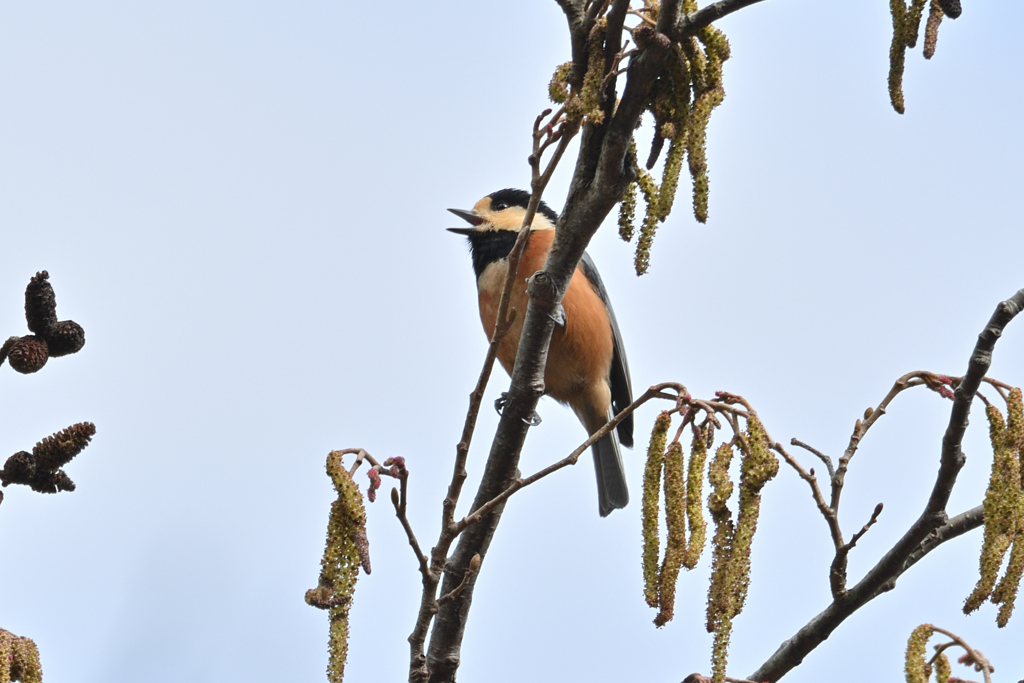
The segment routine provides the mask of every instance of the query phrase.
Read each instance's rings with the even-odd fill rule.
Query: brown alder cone
[[[12,344],[8,353],[8,359],[12,368],[16,371],[23,374],[30,374],[39,371],[47,362],[49,355],[48,346],[43,340],[33,335],[20,338]]]
[[[85,341],[85,334],[83,328],[74,321],[68,320],[57,322],[45,337],[51,357],[58,357],[75,353],[83,348]]]
[[[6,486],[12,483],[17,483],[26,484],[32,480],[35,475],[36,469],[36,461],[33,455],[25,451],[21,451],[10,456],[7,460],[4,466],[0,471],[0,484]]]
[[[35,334],[45,336],[53,326],[57,324],[55,297],[54,291],[48,280],[48,272],[44,270],[36,273],[31,279],[25,291],[25,313],[29,330]]]
[[[85,449],[96,432],[95,424],[88,422],[81,422],[73,425],[41,440],[33,449],[33,455],[40,470],[55,470],[67,463]]]

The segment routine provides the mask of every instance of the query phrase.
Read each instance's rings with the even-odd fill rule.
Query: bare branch
[[[606,434],[615,429],[620,422],[649,400],[656,398],[675,400],[685,395],[685,387],[676,383],[663,383],[650,388],[641,396],[619,413],[563,459],[525,478],[518,478],[507,488],[492,499],[475,510],[456,525],[457,534],[478,521],[502,504],[517,491],[565,467],[576,464],[579,457]],[[680,392],[675,396],[665,394],[663,390],[672,388]]]
[[[583,15],[583,0],[555,0],[556,2],[563,10],[571,24],[579,20]]]
[[[874,525],[883,509],[883,504],[878,502],[869,520],[858,532],[854,534],[850,541],[838,548],[830,569],[830,587],[834,599],[841,599],[846,592],[847,566],[849,553],[863,535]]]
[[[458,586],[449,593],[442,596],[437,602],[438,606],[446,604],[452,601],[462,592],[479,569],[481,560],[480,555],[475,555],[464,575],[462,580]]]
[[[670,34],[673,40],[679,41],[684,37],[692,35],[711,24],[715,21],[746,7],[755,4],[762,0],[719,0],[693,13],[681,16],[674,24]]]
[[[837,553],[844,543],[836,511],[826,502],[817,482],[813,469],[808,471],[778,443],[774,443],[772,448],[782,456],[785,460],[811,488],[812,496],[827,524]]]
[[[960,637],[953,633],[945,629],[932,625],[931,627],[933,631],[945,635],[951,639],[966,652],[970,664],[974,665],[975,669],[981,671],[983,675],[985,683],[991,683],[991,678],[990,673],[995,670],[988,659],[978,651],[974,649]]]
[[[398,518],[402,526],[405,531],[410,545],[419,564],[419,570],[426,580],[430,578],[429,574],[428,559],[422,551],[420,547],[406,515],[404,495],[400,501],[400,495],[397,489],[392,488],[391,498]],[[402,486],[404,494],[405,485],[403,480]]]
[[[840,499],[849,463],[855,454],[861,441],[875,422],[885,414],[888,406],[897,395],[910,388],[937,381],[937,376],[933,373],[925,371],[915,371],[906,374],[896,380],[893,386],[877,407],[866,413],[864,421],[857,419],[848,447],[839,460],[839,464],[832,478],[832,490],[830,506],[838,515]]]
[[[915,550],[911,552],[905,562],[904,571],[908,569],[922,559],[933,550],[942,544],[981,526],[984,522],[983,506],[979,505],[952,518],[946,523],[930,532]],[[894,587],[893,584],[880,588],[879,594]]]
[[[958,534],[952,532],[969,525],[970,520],[966,518],[942,537],[938,533],[952,523],[944,509],[964,460],[960,447],[967,424],[970,405],[991,362],[992,351],[1005,326],[1024,308],[1024,288],[1009,299],[999,304],[987,325],[980,335],[968,365],[968,371],[957,387],[949,422],[942,444],[940,469],[925,509],[904,535],[866,575],[839,600],[835,600],[790,638],[749,678],[758,681],[776,681],[802,661],[804,657],[828,637],[838,625],[881,592],[895,586],[895,582],[909,566],[910,557],[925,548],[924,553]]]
[[[810,452],[816,456],[824,463],[831,479],[834,475],[835,471],[831,457],[823,453],[803,442],[793,437],[790,444],[804,449]]]

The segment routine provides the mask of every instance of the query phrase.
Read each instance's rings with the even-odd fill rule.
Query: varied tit
[[[563,297],[564,323],[555,328],[550,344],[545,374],[546,394],[560,402],[569,405],[591,435],[600,429],[616,414],[632,402],[629,373],[622,340],[608,296],[593,262],[585,252]],[[448,209],[472,225],[468,228],[448,228],[454,232],[468,237],[477,284],[481,319],[487,336],[493,335],[501,292],[507,275],[508,257],[523,221],[530,195],[522,190],[504,189],[483,197],[471,211]],[[517,313],[509,332],[500,345],[497,357],[508,373],[512,373],[528,301],[526,280],[544,266],[555,235],[556,213],[542,201],[533,220],[527,244],[519,264],[512,291],[511,306]],[[619,445],[633,447],[633,422],[631,414],[592,446],[597,478],[600,515],[605,517],[613,510],[628,505],[628,493]]]

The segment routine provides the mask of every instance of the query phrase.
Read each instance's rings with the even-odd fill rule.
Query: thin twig
[[[438,541],[432,550],[427,571],[420,570],[423,575],[423,591],[416,624],[409,638],[411,651],[410,668],[410,681],[425,680],[430,674],[424,647],[431,622],[441,606],[437,600],[438,586],[449,564],[448,553],[459,532],[454,521],[454,515],[467,474],[465,467],[482,400],[501,343],[510,330],[512,323],[521,312],[510,310],[513,286],[516,280],[520,260],[528,239],[532,223],[540,204],[542,194],[570,142],[579,129],[579,124],[562,120],[557,131],[551,132],[551,128],[543,122],[553,112],[546,110],[535,119],[532,135],[532,152],[529,158],[532,178],[531,185],[532,192],[519,233],[508,257],[508,269],[499,302],[495,325],[482,370],[472,394],[462,435],[457,447],[452,479],[442,506],[442,523]],[[540,170],[541,159],[547,143],[557,138],[557,143],[544,171]],[[558,110],[550,120],[557,123],[562,118],[563,110]],[[462,591],[457,593],[453,590],[446,593],[451,603]]]
[[[859,531],[854,534],[849,542],[838,548],[830,568],[830,587],[834,599],[841,599],[846,592],[847,567],[849,553],[863,535],[874,525],[883,509],[883,504],[878,502],[869,520]]]
[[[419,569],[425,580],[431,579],[428,563],[428,558],[422,551],[411,526],[406,514],[406,488],[407,472],[405,477],[401,477],[401,495],[396,488],[392,488],[391,499],[397,516],[402,526],[405,531],[410,545],[419,564]]]
[[[480,561],[480,557],[478,553],[471,562],[469,567],[466,571],[460,584],[450,592],[440,597],[437,602],[438,606],[444,605],[453,600],[462,592],[479,569]]]
[[[844,454],[840,457],[838,467],[832,477],[832,490],[830,506],[837,515],[842,491],[845,481],[845,477],[850,461],[855,454],[861,441],[870,429],[886,412],[887,407],[896,396],[908,389],[926,384],[930,381],[937,381],[937,376],[933,373],[925,371],[916,371],[905,374],[896,381],[893,386],[876,408],[863,420],[857,420],[847,448]]]
[[[797,473],[809,485],[815,503],[826,522],[835,548],[837,552],[844,544],[841,529],[836,512],[826,501],[821,491],[813,469],[806,471],[799,462],[783,448],[782,444],[775,442],[772,447]]]
[[[834,476],[835,472],[832,459],[831,457],[823,453],[794,437],[791,440],[791,445],[793,445],[804,449],[810,452],[816,456],[824,463],[829,474],[830,478]]]
[[[336,455],[339,457],[349,454],[356,454],[356,459],[349,471],[350,476],[354,476],[355,473],[364,461],[369,462],[371,466],[379,468],[379,464],[368,452],[361,448],[355,447],[333,451],[328,455]]]
[[[543,174],[539,170],[545,127],[542,123],[552,110],[546,110],[535,119],[533,130],[533,152],[530,157],[533,179],[531,184],[533,192],[517,238],[508,257],[508,267],[498,306],[495,325],[482,369],[476,385],[470,396],[470,404],[460,441],[457,446],[456,459],[452,481],[443,505],[442,530],[451,526],[462,487],[467,476],[465,465],[485,390],[501,344],[519,312],[510,310],[512,290],[516,279],[519,262],[528,240],[530,229],[542,195],[559,160],[578,129],[578,125],[561,124],[558,131],[558,145]],[[564,111],[564,107],[553,114],[552,121],[558,121]]]
[[[675,383],[663,383],[649,388],[646,392],[624,409],[564,458],[525,478],[517,478],[511,485],[458,522],[456,526],[456,533],[460,533],[470,526],[478,522],[518,491],[555,472],[571,465],[575,465],[581,455],[606,434],[613,430],[622,420],[648,401],[655,398],[666,398],[676,401],[680,395],[685,394],[685,386]],[[682,393],[675,396],[664,393],[665,389],[680,389]]]
[[[976,670],[980,670],[984,677],[985,683],[991,683],[990,672],[994,671],[994,668],[986,657],[973,648],[960,637],[953,633],[945,629],[932,625],[932,631],[945,635],[950,638],[966,652],[970,659],[970,664],[974,665]]]

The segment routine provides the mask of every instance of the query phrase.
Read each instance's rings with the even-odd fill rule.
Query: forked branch
[[[971,356],[965,376],[957,383],[952,410],[940,452],[940,467],[930,496],[921,515],[896,543],[862,579],[839,599],[835,600],[790,638],[749,678],[758,681],[776,681],[799,664],[805,656],[819,645],[847,618],[879,594],[895,587],[896,581],[909,567],[943,542],[966,531],[978,519],[974,510],[950,521],[944,508],[964,462],[961,445],[966,428],[971,403],[990,365],[994,346],[1006,326],[1024,307],[1024,288],[1009,299],[999,304],[979,337]]]

